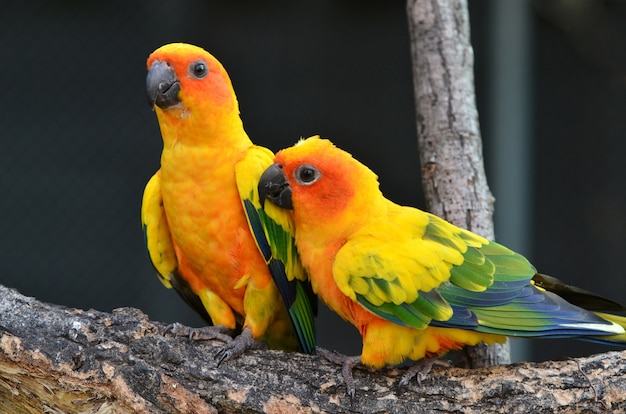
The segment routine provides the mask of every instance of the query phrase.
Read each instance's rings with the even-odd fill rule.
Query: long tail
[[[532,283],[538,288],[555,293],[570,303],[590,311],[602,311],[621,312],[626,311],[626,307],[619,303],[578,287],[569,285],[562,281],[554,277],[538,273],[532,279]]]
[[[605,311],[618,312],[622,312],[626,311],[626,307],[619,303],[578,287],[569,285],[554,277],[542,274],[538,274],[533,277],[532,281],[534,285],[541,289],[555,293],[569,302],[584,309],[591,311],[596,315],[603,319],[610,321],[622,327],[626,332],[626,317],[609,313]],[[626,343],[626,333],[604,336],[594,336],[586,338],[591,341],[609,344],[615,344],[624,346]]]

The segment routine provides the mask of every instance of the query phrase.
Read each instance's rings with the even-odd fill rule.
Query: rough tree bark
[[[240,413],[272,413],[357,412],[370,413],[503,412],[518,413],[611,412],[626,410],[626,352],[618,352],[578,359],[538,364],[526,363],[473,370],[436,368],[420,387],[415,381],[398,390],[397,384],[402,374],[402,369],[390,369],[374,372],[358,369],[354,371],[358,397],[350,402],[338,367],[319,357],[270,351],[254,351],[218,367],[213,357],[222,342],[191,342],[186,338],[164,333],[166,325],[151,321],[137,309],[117,309],[111,314],[91,310],[86,311],[45,304],[0,285],[0,413]]]
[[[473,51],[470,41],[468,8],[466,0],[408,0],[407,8],[413,67],[419,152],[422,169],[422,183],[429,210],[434,213],[459,226],[473,231],[489,239],[494,240],[494,232],[492,216],[494,199],[487,184],[482,154],[482,146],[475,98],[473,68]],[[481,345],[467,349],[464,354],[460,354],[466,366],[477,367],[496,365],[510,362],[509,348],[507,344],[490,346]]]

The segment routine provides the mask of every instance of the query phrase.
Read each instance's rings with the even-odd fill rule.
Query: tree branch
[[[0,412],[21,413],[59,412],[104,413],[202,413],[267,412],[272,413],[347,412],[469,412],[575,412],[584,407],[589,412],[626,409],[622,392],[626,387],[626,353],[615,352],[579,359],[538,364],[526,363],[470,371],[462,369],[437,369],[419,386],[414,382],[398,390],[397,385],[403,371],[397,368],[373,372],[363,369],[354,370],[358,396],[352,405],[347,395],[339,368],[320,357],[272,351],[253,351],[236,360],[217,365],[213,358],[222,342],[194,342],[165,333],[165,324],[148,320],[139,310],[127,308],[119,309],[110,314],[92,310],[86,311],[45,304],[21,295],[14,290],[0,287]]]
[[[413,67],[419,152],[422,169],[422,182],[429,211],[459,226],[475,232],[489,239],[494,240],[494,232],[492,216],[494,199],[488,187],[484,167],[478,116],[475,100],[473,69],[473,50],[470,43],[468,10],[466,0],[407,0],[407,10]],[[469,360],[465,365],[474,367],[495,365],[510,362],[509,348],[508,344],[488,346],[482,345],[467,349],[466,354]]]

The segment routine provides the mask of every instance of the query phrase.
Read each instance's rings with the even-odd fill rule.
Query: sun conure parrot
[[[608,342],[626,342],[625,318],[613,315],[596,314],[569,303],[558,295],[536,286],[542,284],[554,290],[563,290],[586,307],[624,309],[619,305],[609,300],[596,306],[593,295],[583,290],[570,289],[557,279],[537,275],[535,268],[522,256],[499,244],[456,226],[436,216],[411,207],[398,205],[382,196],[376,174],[327,140],[311,137],[277,153],[273,164],[262,176],[259,185],[259,194],[266,209],[271,203],[294,212],[296,246],[315,293],[334,311],[357,328],[364,339],[360,358],[346,358],[343,372],[350,396],[354,396],[354,385],[351,375],[351,367],[358,362],[373,368],[400,363],[407,359],[424,362],[416,365],[427,372],[432,365],[433,358],[446,352],[482,342],[489,344],[504,341],[506,336],[542,338],[553,337],[579,337]],[[406,383],[420,369],[410,369],[401,382]],[[539,283],[532,281],[536,275]]]
[[[221,361],[238,355],[247,348],[265,340],[272,349],[297,350],[313,353],[315,349],[314,306],[302,281],[306,277],[297,258],[292,234],[291,213],[277,208],[273,211],[261,210],[257,192],[258,178],[273,161],[273,153],[268,149],[253,145],[243,128],[236,97],[227,72],[217,59],[201,48],[187,44],[178,43],[163,46],[152,53],[147,60],[147,97],[157,116],[163,141],[160,170],[151,178],[145,189],[142,206],[142,222],[149,256],[164,285],[173,288],[210,323],[233,330],[241,328],[241,334],[222,348],[217,357]],[[269,246],[264,229],[281,242]]]

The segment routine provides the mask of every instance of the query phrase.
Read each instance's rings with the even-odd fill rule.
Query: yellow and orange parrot
[[[273,164],[263,175],[259,183],[260,202],[266,206],[273,204],[294,212],[296,246],[315,293],[334,311],[357,328],[364,339],[360,358],[345,358],[344,375],[349,394],[354,397],[354,385],[350,372],[353,365],[359,362],[374,368],[400,363],[407,359],[423,362],[414,366],[429,372],[434,358],[448,351],[483,342],[489,344],[504,341],[506,336],[542,338],[553,337],[580,337],[603,342],[626,343],[625,317],[591,312],[568,302],[556,294],[537,286],[542,285],[551,290],[561,290],[585,307],[594,308],[593,295],[583,290],[568,287],[556,279],[538,275],[534,267],[522,256],[501,245],[458,227],[436,216],[411,207],[400,206],[385,198],[379,189],[377,177],[370,169],[327,140],[311,137],[277,153]],[[597,307],[623,309],[620,305],[608,300]],[[420,369],[410,369],[400,383],[408,382]]]
[[[291,213],[277,208],[273,211],[261,210],[257,189],[258,178],[273,161],[273,153],[268,149],[253,145],[243,128],[236,96],[227,72],[217,59],[201,48],[189,44],[177,43],[162,46],[150,55],[147,62],[147,97],[157,116],[163,141],[160,170],[149,180],[144,192],[141,215],[146,245],[151,261],[164,285],[175,289],[183,299],[212,324],[233,330],[240,328],[241,334],[222,348],[217,357],[221,361],[238,355],[261,340],[269,344],[270,348],[311,353],[315,350],[314,306],[302,281],[306,278],[296,254],[292,233]],[[265,231],[271,233],[272,239],[281,241],[270,246]]]

